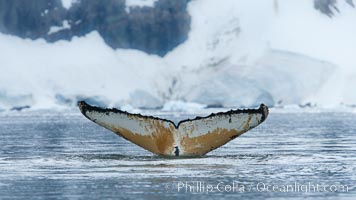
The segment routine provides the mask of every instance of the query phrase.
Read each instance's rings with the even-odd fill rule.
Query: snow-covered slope
[[[155,107],[160,104],[158,98],[153,94],[157,94],[156,87],[158,83],[164,86],[165,70],[166,66],[163,65],[158,56],[149,56],[139,51],[131,50],[122,50],[114,51],[106,45],[100,36],[95,32],[84,37],[73,39],[71,42],[63,41],[53,44],[49,44],[42,40],[33,41],[29,40],[23,40],[16,37],[0,35],[1,51],[0,98],[0,107],[8,107],[30,105],[36,108],[46,108],[63,104],[74,105],[77,99],[90,98],[98,103],[113,105],[116,103],[121,105],[128,103],[135,105],[140,104],[144,105],[151,104]],[[134,98],[129,102],[130,94],[134,97],[137,92],[142,99]],[[16,101],[7,99],[19,99]],[[156,75],[160,72],[160,76]]]
[[[352,104],[356,102],[355,95],[349,92],[355,89],[356,85],[353,84],[356,70],[356,61],[352,58],[356,48],[356,26],[352,25],[356,18],[356,10],[344,1],[339,1],[337,5],[340,13],[331,18],[313,9],[312,1],[306,0],[279,0],[260,1],[256,0],[246,1],[225,0],[224,3],[212,0],[191,2],[189,10],[192,15],[192,29],[187,42],[176,48],[166,59],[186,71],[181,77],[193,76],[190,80],[182,80],[187,95],[180,95],[192,100],[204,101],[218,99],[217,104],[250,106],[253,101],[256,105],[263,100],[270,103],[295,104],[303,104],[309,102],[323,106],[336,105],[341,103]],[[193,71],[204,76],[198,78]],[[213,73],[204,74],[210,68]],[[194,87],[188,86],[192,84],[196,85]],[[206,82],[201,80],[206,77]]]
[[[113,106],[160,107],[166,102],[188,101],[208,105],[220,105],[228,107],[253,106],[263,102],[269,105],[303,104],[310,103],[325,107],[343,104],[356,104],[356,78],[356,60],[353,56],[356,51],[356,25],[356,9],[343,1],[337,1],[340,12],[331,18],[315,10],[311,0],[220,0],[197,0],[189,3],[189,12],[192,18],[191,29],[188,40],[162,58],[134,50],[113,50],[106,45],[101,37],[95,32],[69,42],[63,41],[49,44],[42,40],[31,41],[0,34],[0,108],[6,109],[11,107],[28,105],[34,108],[47,108],[64,105],[74,105],[76,100],[88,98],[98,104]]]

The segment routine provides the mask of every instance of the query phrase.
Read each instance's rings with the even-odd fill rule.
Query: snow
[[[125,0],[126,8],[125,7],[126,12],[130,13],[130,8],[133,7],[154,7],[155,2],[159,1],[157,0]]]
[[[75,1],[78,1],[76,0],[62,0],[62,6],[66,9],[70,9],[70,8]]]
[[[45,9],[44,12],[41,13],[42,18],[43,17],[48,14],[49,10],[47,9]]]
[[[356,101],[356,95],[350,93],[350,91],[355,90],[356,64],[354,57],[354,53],[356,49],[356,38],[352,36],[356,35],[356,27],[351,25],[356,19],[356,10],[344,1],[338,1],[337,6],[341,12],[339,13],[335,12],[335,16],[331,19],[318,12],[312,12],[313,8],[308,6],[307,1],[302,3],[291,1],[279,1],[280,11],[278,16],[267,34],[272,48],[281,49],[304,54],[317,59],[334,63],[340,68],[334,73],[330,79],[314,96],[310,98],[310,101],[315,101],[324,106],[335,106],[341,102],[348,104],[354,104]],[[286,23],[293,22],[293,26]],[[299,20],[303,17],[308,20]],[[287,27],[282,29],[278,27]]]
[[[156,77],[157,72],[164,75],[163,69],[168,67],[156,64],[160,59],[156,56],[149,56],[142,52],[134,50],[122,50],[114,51],[106,45],[97,32],[92,32],[84,37],[78,38],[73,38],[72,42],[66,41],[60,41],[53,44],[46,43],[44,40],[25,40],[12,36],[0,34],[1,52],[1,69],[3,73],[0,73],[0,108],[10,108],[13,106],[30,105],[35,109],[44,108],[49,108],[61,106],[74,106],[77,100],[82,99],[90,100],[99,104],[111,106],[118,106],[130,103],[129,98],[131,94],[138,90],[150,91],[151,96],[158,99],[158,95],[152,91],[157,81],[163,82],[160,77]],[[147,61],[139,65],[132,66],[129,60],[135,64],[135,59]],[[13,102],[7,99],[19,99]],[[8,104],[12,102],[13,105]]]
[[[239,1],[229,0],[221,1],[208,0],[204,1],[194,1],[189,4],[189,11],[192,16],[192,29],[189,35],[189,39],[166,56],[167,60],[181,72],[182,86],[177,86],[187,91],[176,96],[184,96],[187,101],[222,104],[226,106],[250,106],[264,102],[275,104],[279,102],[283,104],[302,104],[309,102],[325,107],[336,106],[342,103],[351,105],[356,103],[356,94],[351,92],[355,90],[356,62],[352,57],[356,49],[355,27],[351,25],[356,19],[355,9],[341,0],[337,5],[341,12],[331,19],[318,11],[314,10],[312,2],[308,0],[295,1],[291,0],[280,1],[276,0],[262,1],[255,0],[247,1]]]
[[[0,64],[2,73],[0,75],[0,109],[9,109],[15,106],[30,105],[32,109],[75,106],[77,100],[85,99],[97,105],[121,107],[130,110],[137,108],[162,108],[167,111],[182,111],[197,110],[206,106],[243,107],[256,107],[261,103],[282,107],[290,105],[303,105],[308,103],[326,108],[338,107],[342,105],[356,105],[356,76],[354,53],[356,49],[356,26],[351,25],[356,21],[355,8],[340,0],[337,5],[340,11],[331,18],[314,9],[311,0],[268,0],[264,1],[254,0],[197,0],[189,3],[188,10],[192,18],[188,40],[171,51],[163,58],[136,50],[119,49],[115,50],[108,47],[97,32],[93,32],[83,37],[75,38],[71,41],[61,41],[51,44],[47,43],[43,40],[26,40],[11,36],[0,34]],[[154,6],[154,1],[126,1],[126,6]],[[68,28],[68,22],[63,21],[63,27],[52,27],[50,33]]]
[[[50,27],[50,29],[48,33],[48,35],[61,31],[61,30],[70,29],[70,26],[67,20],[64,20],[62,24],[62,26],[54,26]]]
[[[162,107],[162,101],[159,99],[151,95],[150,93],[143,90],[137,89],[130,94],[130,102],[133,107],[140,108],[149,108],[151,109],[158,108]]]
[[[153,7],[155,2],[158,0],[125,0],[126,6],[128,7],[132,7],[136,6],[141,7],[145,6],[149,7]]]
[[[207,105],[195,103],[190,102],[176,101],[170,101],[166,103],[165,103],[162,109],[162,111],[175,112],[182,112],[189,113],[199,111],[207,107],[205,106]]]

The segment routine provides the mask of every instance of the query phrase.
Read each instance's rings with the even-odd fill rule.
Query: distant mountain
[[[355,57],[356,45],[356,11],[351,0],[272,0],[268,1],[254,0],[196,0],[192,1],[170,0],[83,0],[79,1],[65,0],[31,0],[0,0],[0,56],[0,110],[43,109],[75,107],[77,100],[87,100],[92,104],[119,107],[125,110],[135,108],[162,108],[166,110],[183,110],[204,107],[253,107],[263,103],[270,106],[318,106],[323,107],[356,106],[356,93],[350,92],[356,90],[356,62]]]
[[[108,45],[113,48],[137,49],[152,54],[156,54],[162,56],[172,49],[186,40],[190,27],[190,17],[186,8],[189,0],[181,0],[177,1],[167,0],[160,0],[156,1],[154,7],[142,6],[144,7],[132,7],[128,10],[126,9],[125,0],[84,0],[74,1],[73,5],[68,9],[64,8],[61,0],[32,0],[28,1],[18,0],[0,0],[0,32],[26,38],[34,39],[43,38],[49,42],[54,42],[60,40],[71,40],[73,36],[83,36],[94,30],[98,31]]]
[[[153,7],[144,6],[142,7],[131,7],[128,12],[125,0],[76,0],[67,10],[60,0],[0,0],[0,32],[26,38],[34,39],[43,38],[49,42],[54,42],[60,40],[71,40],[73,36],[83,36],[94,30],[98,31],[108,45],[113,48],[137,49],[152,54],[163,56],[172,49],[186,40],[190,27],[190,17],[187,11],[187,5],[190,0],[157,0]],[[337,0],[314,0],[314,8],[331,17],[339,11],[336,5]],[[345,0],[349,5],[354,6],[353,0]]]

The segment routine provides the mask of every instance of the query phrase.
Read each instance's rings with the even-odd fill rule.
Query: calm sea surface
[[[239,137],[233,141],[203,157],[195,158],[176,159],[160,157],[144,150],[87,120],[77,112],[27,112],[0,113],[0,199],[115,199],[119,198],[130,199],[177,199],[193,197],[195,199],[215,199],[223,197],[229,199],[243,198],[254,199],[276,198],[281,199],[288,197],[297,199],[307,197],[315,199],[356,199],[356,114],[335,112],[311,113],[271,113],[265,123]],[[183,118],[192,116],[166,114],[162,116],[176,121]]]

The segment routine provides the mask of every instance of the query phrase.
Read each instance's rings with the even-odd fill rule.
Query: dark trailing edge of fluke
[[[79,107],[82,114],[89,119],[85,113],[88,111],[97,111],[103,113],[109,113],[111,112],[116,113],[120,113],[125,114],[129,116],[135,116],[144,118],[155,119],[164,121],[172,123],[175,127],[177,130],[179,127],[179,125],[183,123],[189,121],[193,121],[208,118],[215,116],[223,115],[227,115],[243,113],[259,113],[262,115],[262,119],[261,123],[266,120],[267,117],[269,113],[268,107],[261,103],[258,109],[240,109],[232,110],[225,112],[223,112],[213,113],[209,115],[204,117],[198,116],[193,119],[187,119],[179,121],[177,125],[172,121],[170,120],[152,116],[137,114],[135,114],[124,111],[114,108],[101,108],[96,106],[92,106],[88,104],[84,101],[79,101],[78,103],[78,107]]]
[[[113,108],[107,108],[105,109],[90,105],[83,101],[79,101],[78,105],[84,116],[95,123],[113,132],[127,140],[147,150],[159,155],[170,156],[201,156],[225,144],[265,121],[268,115],[268,107],[262,104],[258,109],[231,110],[226,112],[213,113],[205,117],[197,117],[193,119],[182,120],[176,125],[173,121],[151,116],[146,116],[139,114],[133,114]]]

